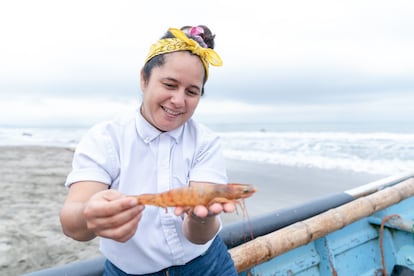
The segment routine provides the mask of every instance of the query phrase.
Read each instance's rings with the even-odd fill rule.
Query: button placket
[[[171,145],[172,141],[170,136],[166,134],[161,134],[159,138],[158,153],[158,168],[157,166],[158,173],[157,177],[158,183],[158,192],[163,192],[169,190],[171,187],[171,179],[172,175],[171,168]],[[160,208],[159,213],[163,232],[172,256],[175,261],[179,263],[182,259],[184,255],[184,250],[182,246],[176,231],[175,219],[171,209],[167,214],[164,209]]]
[[[158,172],[157,178],[158,182],[158,192],[162,192],[170,189],[170,158],[171,160],[170,153],[170,138],[169,136],[165,134],[161,134],[159,137],[158,154],[158,159],[157,157],[158,163],[158,168],[157,166]]]

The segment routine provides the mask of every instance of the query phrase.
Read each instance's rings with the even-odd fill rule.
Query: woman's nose
[[[183,91],[178,91],[172,95],[171,100],[172,103],[177,106],[183,106],[185,101],[185,92]]]

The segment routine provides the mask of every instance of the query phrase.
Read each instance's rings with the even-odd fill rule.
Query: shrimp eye
[[[246,194],[250,194],[256,192],[256,190],[254,186],[247,186],[246,188],[245,186],[243,193]]]

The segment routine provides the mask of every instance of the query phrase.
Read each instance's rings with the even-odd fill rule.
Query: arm
[[[78,182],[71,185],[68,196],[60,213],[60,219],[63,232],[68,236],[76,240],[83,241],[91,240],[97,236],[109,238],[122,242],[126,241],[133,236],[136,231],[144,206],[138,205],[136,201],[114,190],[109,190],[106,184],[98,182],[84,181],[86,182]]]

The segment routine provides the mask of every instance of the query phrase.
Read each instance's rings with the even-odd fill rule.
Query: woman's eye
[[[168,83],[164,83],[164,86],[168,88],[175,88],[176,85]]]
[[[188,92],[187,93],[192,96],[196,96],[200,94],[199,93],[198,91],[194,91],[188,90]]]

